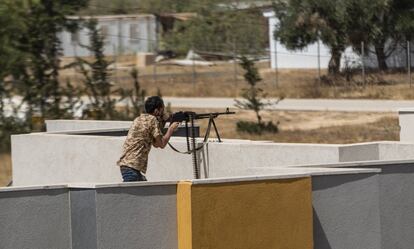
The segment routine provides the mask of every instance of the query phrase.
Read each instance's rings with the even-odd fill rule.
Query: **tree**
[[[90,40],[88,45],[80,45],[91,51],[93,58],[92,60],[77,58],[77,64],[78,68],[84,77],[84,81],[85,87],[84,91],[89,98],[90,106],[88,116],[98,119],[110,119],[114,118],[116,114],[115,109],[116,100],[111,97],[111,94],[115,92],[112,89],[113,85],[110,80],[111,72],[110,66],[112,63],[105,58],[104,49],[105,38],[97,26],[97,22],[95,19],[91,19],[85,23],[85,27],[90,31],[89,36]]]
[[[355,51],[361,53],[361,43],[364,42],[365,46],[365,50],[376,55],[380,70],[386,70],[388,67],[385,60],[393,53],[398,45],[403,41],[410,40],[414,29],[414,2],[409,0],[346,0],[342,1],[338,0],[289,0],[291,1],[278,0],[275,6],[276,14],[280,21],[275,34],[275,38],[280,40],[288,49],[302,49],[310,44],[315,42],[319,39],[331,49],[331,59],[329,65],[329,73],[335,73],[339,72],[341,55],[347,46],[353,46]]]
[[[278,131],[278,127],[271,122],[266,123],[262,121],[262,117],[259,112],[269,105],[272,105],[272,103],[267,103],[263,102],[263,98],[267,96],[266,95],[261,88],[258,87],[258,84],[262,79],[259,74],[257,69],[254,64],[254,60],[248,59],[247,57],[243,56],[240,63],[241,66],[245,71],[244,77],[250,88],[243,89],[242,96],[245,100],[244,101],[236,100],[236,107],[247,110],[252,110],[256,113],[257,123],[246,122],[244,121],[239,121],[237,124],[237,129],[240,131],[245,131],[251,133],[262,133],[263,131],[276,132]],[[275,103],[276,105],[280,100],[280,99]]]
[[[130,75],[133,80],[133,89],[119,89],[120,95],[121,95],[121,99],[127,99],[126,116],[127,118],[131,118],[130,111],[129,102],[131,102],[132,106],[132,118],[134,118],[138,116],[144,111],[144,107],[146,92],[146,90],[141,88],[139,81],[138,73],[139,74],[138,70],[134,68],[130,73]]]
[[[219,8],[214,5],[212,7],[202,8],[197,12],[197,16],[187,21],[178,23],[174,28],[173,32],[169,33],[166,38],[166,42],[169,49],[172,49],[182,54],[192,49],[215,52],[226,52],[230,54],[236,52],[239,54],[256,54],[262,52],[267,45],[267,27],[266,22],[260,20],[262,13],[256,10],[241,12],[230,9],[225,9]]]
[[[0,2],[0,22],[3,26],[0,29],[0,99],[0,122],[4,121],[4,101],[10,97],[10,87],[11,89],[10,75],[13,75],[19,67],[24,61],[23,57],[21,53],[17,48],[16,40],[18,40],[19,34],[22,28],[22,24],[21,20],[17,17],[16,12],[16,7],[11,1],[5,0]]]
[[[81,8],[87,4],[87,0],[44,0],[28,1],[20,0],[13,3],[16,7],[16,13],[19,19],[22,23],[22,28],[19,33],[16,48],[24,57],[24,63],[18,67],[15,77],[17,92],[23,96],[23,100],[28,106],[27,118],[30,119],[35,112],[38,112],[41,119],[47,118],[58,118],[64,115],[64,109],[61,108],[64,103],[64,90],[59,83],[60,57],[62,54],[61,42],[57,34],[65,29],[75,30],[78,24],[66,16],[75,14]]]
[[[328,68],[329,74],[335,74],[339,72],[341,55],[342,55],[348,43],[348,36],[346,26],[346,20],[347,16],[346,9],[346,2],[341,0],[292,0],[288,1],[282,0],[278,0],[274,6],[276,15],[279,19],[279,23],[276,28],[275,37],[277,39],[289,49],[298,50],[302,49],[319,40],[329,47],[331,52],[331,58],[329,62]]]
[[[372,1],[368,0],[347,0],[347,13],[352,18],[348,18],[348,30],[351,44],[358,49],[363,41],[366,46],[366,50],[371,53],[376,55],[379,68],[382,71],[388,70],[388,66],[386,62],[387,58],[393,53],[400,43],[409,40],[414,29],[414,14],[412,11],[414,7],[414,2],[407,0],[376,0]],[[360,52],[360,49],[355,50]],[[373,50],[370,49],[372,46]]]

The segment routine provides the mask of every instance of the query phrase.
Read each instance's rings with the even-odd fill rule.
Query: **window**
[[[130,39],[130,43],[139,43],[140,39],[139,25],[137,24],[130,24],[130,33],[129,35]]]
[[[73,32],[75,33],[70,33],[71,35],[71,43],[74,44],[79,44],[80,39],[79,38],[79,32],[77,31]]]
[[[102,25],[100,28],[100,32],[104,40],[105,45],[106,44],[109,44],[110,43],[109,32],[109,27],[106,25]]]

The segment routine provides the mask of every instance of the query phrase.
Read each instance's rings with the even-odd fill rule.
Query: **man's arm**
[[[178,129],[180,123],[176,122],[172,124],[171,125],[168,129],[165,135],[163,136],[157,136],[154,140],[153,146],[157,148],[165,148],[168,143],[168,142],[170,138],[174,132],[174,131]]]

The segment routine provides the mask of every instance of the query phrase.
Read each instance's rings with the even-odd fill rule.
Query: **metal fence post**
[[[119,79],[118,72],[118,48],[117,50],[115,43],[113,46],[114,62],[115,78],[114,82],[119,83],[118,80]]]
[[[318,38],[317,47],[317,53],[318,69],[318,85],[320,88],[321,84],[321,70],[320,55],[320,41]]]
[[[410,45],[410,41],[407,41],[407,70],[409,82],[410,89],[412,87],[411,70],[411,56]]]
[[[237,63],[236,46],[235,41],[233,44],[233,55],[234,71],[234,75],[235,91],[235,97],[237,97],[238,93],[238,81],[237,76],[238,72],[237,67],[238,66]]]
[[[153,80],[154,86],[157,82],[157,61],[156,61],[158,49],[158,45],[156,41],[154,41],[155,43],[155,47],[154,45],[155,49],[154,56],[155,56],[153,64]]]
[[[195,91],[196,75],[196,70],[194,56],[195,58],[195,52],[193,47],[192,50],[192,59],[191,57],[192,61],[192,80],[193,88]]]
[[[362,69],[363,85],[365,88],[366,84],[365,69],[365,61],[364,63],[365,51],[364,42],[361,42],[361,57]]]
[[[279,81],[278,64],[278,60],[277,56],[278,58],[277,45],[277,40],[278,39],[274,38],[274,50],[275,66],[275,87],[278,88],[279,86]]]

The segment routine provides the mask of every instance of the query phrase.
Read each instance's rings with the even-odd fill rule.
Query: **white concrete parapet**
[[[410,142],[414,143],[414,108],[402,108],[398,110],[399,115],[400,135],[400,141],[403,142]]]

